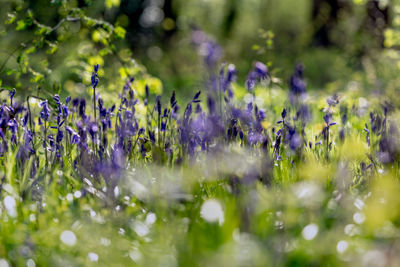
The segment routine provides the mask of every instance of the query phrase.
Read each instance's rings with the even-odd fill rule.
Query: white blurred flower
[[[4,199],[4,205],[10,217],[17,217],[16,202],[14,198],[10,196],[6,196]]]
[[[220,204],[217,200],[211,199],[209,199],[204,202],[201,208],[200,214],[203,219],[208,222],[219,222],[220,225],[222,225],[224,221],[224,213],[222,208]]]
[[[89,252],[88,255],[89,260],[92,262],[97,262],[99,258],[98,254],[97,254],[93,252]]]
[[[65,244],[69,246],[73,246],[75,245],[77,240],[75,235],[72,231],[66,230],[67,231],[63,231],[60,236],[60,240]]]
[[[318,227],[317,225],[312,223],[308,225],[303,228],[302,233],[303,238],[307,240],[311,240],[315,238],[318,233],[319,228]]]
[[[341,254],[345,252],[348,248],[348,242],[346,241],[342,240],[338,242],[336,248],[338,252],[339,253]]]

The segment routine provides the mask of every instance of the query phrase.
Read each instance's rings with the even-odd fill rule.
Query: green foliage
[[[115,64],[127,69],[139,67],[144,74],[144,68],[133,64],[133,60],[125,55],[121,58],[118,51],[123,48],[119,42],[125,38],[126,30],[118,25],[113,25],[107,21],[86,15],[88,8],[78,8],[74,1],[53,1],[47,16],[37,14],[25,3],[19,2],[12,5],[13,1],[8,5],[4,5],[5,25],[5,33],[9,38],[8,43],[3,40],[4,48],[0,55],[0,74],[7,74],[7,78],[3,80],[2,86],[5,88],[16,87],[17,89],[26,88],[26,90],[18,90],[26,95],[33,92],[39,85],[45,91],[51,92],[53,83],[69,84],[73,83],[86,82],[88,78],[85,72],[89,72],[89,64],[102,63],[106,60],[111,65]],[[77,72],[75,76],[71,77],[69,72],[66,72],[66,66],[83,68],[83,72]],[[111,6],[118,6],[120,1],[111,1]],[[47,25],[41,21],[55,20]],[[112,67],[109,72],[118,74]],[[93,57],[97,57],[98,62],[92,62]],[[55,11],[56,17],[50,14]],[[110,88],[112,91],[113,84]]]
[[[118,96],[126,84],[134,95],[126,101],[138,100],[131,112],[138,118],[138,126],[154,131],[156,141],[151,140],[148,130],[126,141],[125,146],[131,145],[116,183],[111,185],[109,172],[102,173],[96,169],[109,161],[94,161],[100,147],[94,140],[85,155],[77,144],[66,143],[61,158],[50,162],[47,157],[56,157],[47,144],[48,133],[55,136],[57,125],[54,120],[39,126],[36,119],[17,131],[19,146],[7,141],[9,149],[0,155],[0,266],[277,266],[400,266],[400,246],[397,241],[400,227],[400,169],[398,158],[388,164],[383,161],[381,132],[372,130],[372,115],[379,115],[385,119],[384,127],[397,124],[400,119],[399,76],[399,14],[395,8],[392,28],[385,30],[385,49],[364,56],[355,70],[343,50],[308,48],[299,54],[309,39],[307,20],[297,14],[306,14],[308,1],[262,1],[261,7],[239,0],[241,24],[235,24],[232,38],[226,45],[228,56],[237,51],[235,45],[242,40],[246,49],[238,60],[248,67],[254,54],[265,58],[271,74],[250,93],[244,85],[244,73],[232,86],[235,97],[222,103],[246,110],[250,102],[266,113],[260,123],[261,131],[267,138],[267,144],[252,145],[249,134],[229,141],[224,139],[228,132],[224,131],[216,142],[211,144],[212,153],[196,150],[196,156],[189,155],[181,143],[183,104],[177,120],[168,124],[167,135],[160,131],[155,109],[154,95],[162,95],[165,86],[160,78],[149,75],[144,67],[132,58],[133,53],[123,41],[128,36],[128,27],[118,23],[112,24],[101,17],[97,8],[101,6],[113,13],[121,4],[120,0],[92,1],[51,0],[50,15],[45,16],[23,1],[9,1],[0,12],[2,20],[0,45],[7,51],[0,51],[0,80],[2,108],[12,101],[7,95],[14,88],[18,89],[14,101],[22,103],[32,116],[40,114],[39,102],[47,99],[52,110],[59,110],[53,94],[58,94],[63,103],[67,95],[88,99],[93,96],[93,65],[101,65],[96,75],[101,81],[97,90],[108,107],[120,100]],[[290,104],[286,82],[293,60],[305,62],[307,82],[326,86],[321,90],[310,91],[303,103],[314,116],[304,125],[298,119],[295,106]],[[186,93],[192,97],[189,85],[202,88],[205,72],[199,64],[192,64],[193,49],[172,52],[153,64],[162,68],[172,81],[175,69],[164,63],[173,58],[187,74],[180,78],[184,82],[177,94],[178,99]],[[224,12],[224,1],[176,1],[178,8],[184,9],[178,23],[183,28],[191,18],[215,22]],[[303,130],[304,148],[298,154],[285,142],[276,152],[277,131],[282,128],[283,135],[288,134],[280,121],[285,107],[294,126]],[[126,120],[111,114],[111,128],[102,134],[109,139],[110,149],[104,149],[104,158],[115,164],[119,164],[110,154],[116,143],[116,125]],[[20,160],[25,129],[36,130],[33,138],[34,156]],[[321,133],[326,126],[323,116],[329,112],[337,125],[332,125],[326,142]],[[388,149],[399,157],[398,133],[393,129]],[[258,30],[256,18],[266,18],[272,30]],[[76,127],[77,110],[63,122],[63,126]],[[87,105],[87,128],[92,124],[93,106],[91,100]],[[281,47],[285,41],[294,47],[283,57]],[[202,93],[199,107],[207,111],[207,95]],[[0,129],[6,140],[11,140],[12,131]],[[354,0],[354,7],[365,7],[366,1]],[[344,109],[348,109],[347,121],[341,124]],[[333,105],[327,103],[333,94],[338,103]],[[275,31],[289,31],[283,39]],[[294,18],[281,26],[282,17]],[[115,113],[125,109],[121,105],[116,107]],[[236,125],[246,128],[239,118]],[[289,39],[294,28],[296,38]],[[169,147],[159,144],[167,140]],[[193,102],[193,114],[198,106]],[[210,29],[218,30],[209,22]],[[227,126],[234,121],[223,121]],[[165,119],[172,120],[170,114]]]

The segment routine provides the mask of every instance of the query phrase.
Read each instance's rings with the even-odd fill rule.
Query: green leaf
[[[104,48],[99,51],[99,55],[102,57],[107,56],[105,55],[111,54],[111,50],[107,47],[105,48]]]
[[[8,13],[7,16],[8,16],[8,20],[5,21],[5,24],[11,24],[15,22],[16,21],[16,17],[15,13]]]
[[[49,49],[45,52],[48,54],[54,54],[58,49],[58,45],[55,43],[48,43],[49,47]]]
[[[120,4],[120,0],[106,0],[105,2],[107,9],[109,9],[113,7],[114,6],[118,7]]]
[[[124,39],[126,34],[126,30],[123,28],[119,26],[117,26],[116,28],[115,26],[114,32],[115,36],[120,39]]]
[[[97,24],[95,20],[89,17],[85,17],[86,21],[86,24],[88,27],[92,27],[96,25]]]
[[[31,46],[25,50],[25,52],[27,55],[32,53],[36,52],[36,47],[32,46]]]
[[[24,20],[19,20],[17,23],[16,29],[17,31],[26,29],[27,26]]]
[[[33,17],[33,13],[32,10],[28,10],[27,14],[29,19],[31,19],[32,20],[34,16]]]
[[[31,82],[36,83],[38,83],[44,80],[44,75],[40,73],[32,71],[33,77],[31,80]]]
[[[17,70],[13,69],[10,69],[6,71],[6,74],[9,76],[15,73],[17,73]]]

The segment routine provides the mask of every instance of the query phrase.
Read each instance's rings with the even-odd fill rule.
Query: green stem
[[[44,141],[43,145],[44,143],[45,157],[45,169],[47,173],[48,161],[47,144],[47,123],[45,119],[44,124]]]
[[[96,119],[96,87],[93,87],[93,98],[94,114],[94,118],[95,124],[97,120]],[[92,143],[94,153],[95,153],[96,156],[97,154],[97,147],[95,143],[95,137],[93,137]]]

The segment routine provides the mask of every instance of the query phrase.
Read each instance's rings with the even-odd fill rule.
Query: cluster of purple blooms
[[[145,87],[145,95],[144,100],[136,94],[132,78],[127,81],[119,95],[119,103],[108,107],[96,91],[99,80],[97,73],[100,66],[95,65],[92,73],[93,102],[92,115],[86,112],[86,99],[66,97],[64,101],[57,94],[51,99],[41,99],[38,114],[32,111],[27,100],[27,106],[14,100],[15,90],[10,92],[7,100],[3,101],[0,110],[0,155],[7,158],[8,152],[16,151],[19,164],[23,166],[29,159],[33,158],[31,175],[37,175],[35,171],[45,164],[44,170],[63,168],[67,160],[69,166],[73,166],[75,173],[81,177],[91,177],[95,183],[104,181],[112,193],[126,167],[139,161],[173,165],[194,160],[200,153],[213,153],[226,146],[239,145],[262,155],[266,166],[272,166],[271,162],[279,162],[283,157],[290,158],[293,163],[302,159],[305,149],[324,149],[328,155],[333,145],[330,129],[337,124],[332,119],[331,108],[340,102],[336,96],[327,99],[328,108],[323,117],[325,125],[321,133],[313,140],[307,140],[305,129],[311,117],[311,112],[306,104],[307,93],[303,75],[304,67],[297,64],[289,82],[288,105],[280,114],[280,118],[272,129],[264,129],[263,122],[268,115],[256,105],[254,87],[270,77],[268,67],[260,62],[256,62],[247,77],[246,84],[249,94],[253,95],[253,100],[245,104],[235,100],[232,88],[236,73],[235,66],[223,64],[220,68],[217,87],[207,89],[204,101],[202,91],[197,92],[181,111],[174,91],[167,104],[163,104],[161,96],[156,96],[153,102],[148,86]],[[384,106],[383,118],[379,113],[370,113],[370,127],[365,124],[366,141],[371,147],[371,133],[375,136],[378,149],[377,154],[382,163],[388,164],[399,160],[399,133],[394,123],[388,123],[389,106]],[[348,118],[347,108],[341,108],[341,128],[339,134],[341,142],[346,138],[345,124]],[[209,51],[204,54],[206,64],[216,64],[215,48],[206,46]],[[136,106],[142,101],[147,110],[144,124],[136,114]],[[261,171],[250,176],[264,180],[269,171]],[[206,38],[199,36],[200,41],[210,42]]]

